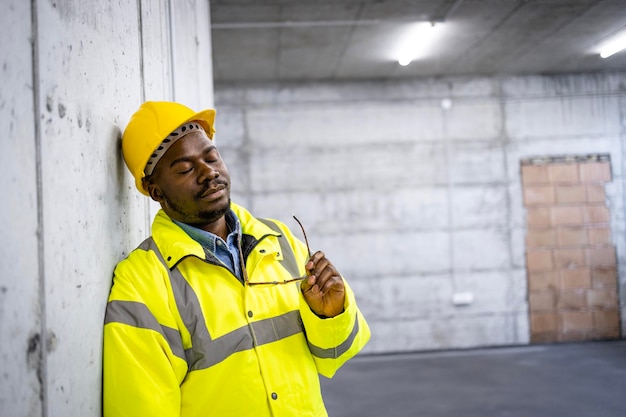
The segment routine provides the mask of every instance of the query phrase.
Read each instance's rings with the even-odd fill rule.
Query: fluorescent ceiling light
[[[432,48],[433,42],[440,33],[442,28],[440,24],[423,22],[414,23],[407,27],[399,42],[394,55],[400,65],[405,66],[411,62],[426,55]]]
[[[600,48],[600,56],[603,58],[607,58],[618,52],[626,48],[626,31],[617,34],[601,44]]]

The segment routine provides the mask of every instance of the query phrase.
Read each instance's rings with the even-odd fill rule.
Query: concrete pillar
[[[120,154],[120,136],[130,116],[144,100],[179,100],[192,107],[212,107],[209,1],[199,0],[185,2],[136,0],[79,2],[67,0],[26,2],[10,0],[0,15],[3,87],[0,91],[0,126],[4,132],[0,157],[0,183],[5,203],[0,214],[1,241],[0,258],[0,411],[6,416],[101,416],[101,348],[104,311],[114,265],[149,235],[151,205],[136,190]],[[175,56],[192,57],[189,62],[176,61]],[[182,25],[192,20],[196,25]]]
[[[42,267],[41,250],[38,239],[40,210],[38,186],[38,157],[34,108],[32,52],[29,39],[32,33],[30,3],[17,0],[10,0],[0,15],[0,48],[2,52],[2,87],[0,91],[0,128],[3,133],[0,143],[3,149],[0,153],[0,187],[3,193],[3,208],[0,212],[1,245],[0,250],[0,342],[0,407],[6,415],[27,416],[39,416],[42,408],[40,393],[41,333],[43,309],[40,292]],[[9,56],[3,51],[12,51]]]

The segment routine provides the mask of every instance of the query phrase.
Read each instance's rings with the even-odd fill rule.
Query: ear
[[[147,192],[154,201],[160,203],[163,201],[163,194],[158,184],[154,180],[151,176],[142,178],[142,185]]]

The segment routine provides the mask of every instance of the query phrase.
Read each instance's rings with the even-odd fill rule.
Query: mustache
[[[217,179],[207,183],[206,184],[196,195],[197,198],[201,198],[206,193],[210,190],[215,190],[222,187],[227,188],[229,184],[226,180]]]

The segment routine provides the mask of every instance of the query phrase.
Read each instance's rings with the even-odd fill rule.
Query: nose
[[[207,163],[202,163],[199,168],[200,172],[198,179],[198,183],[201,184],[205,182],[213,180],[219,177],[219,172],[213,167]]]

